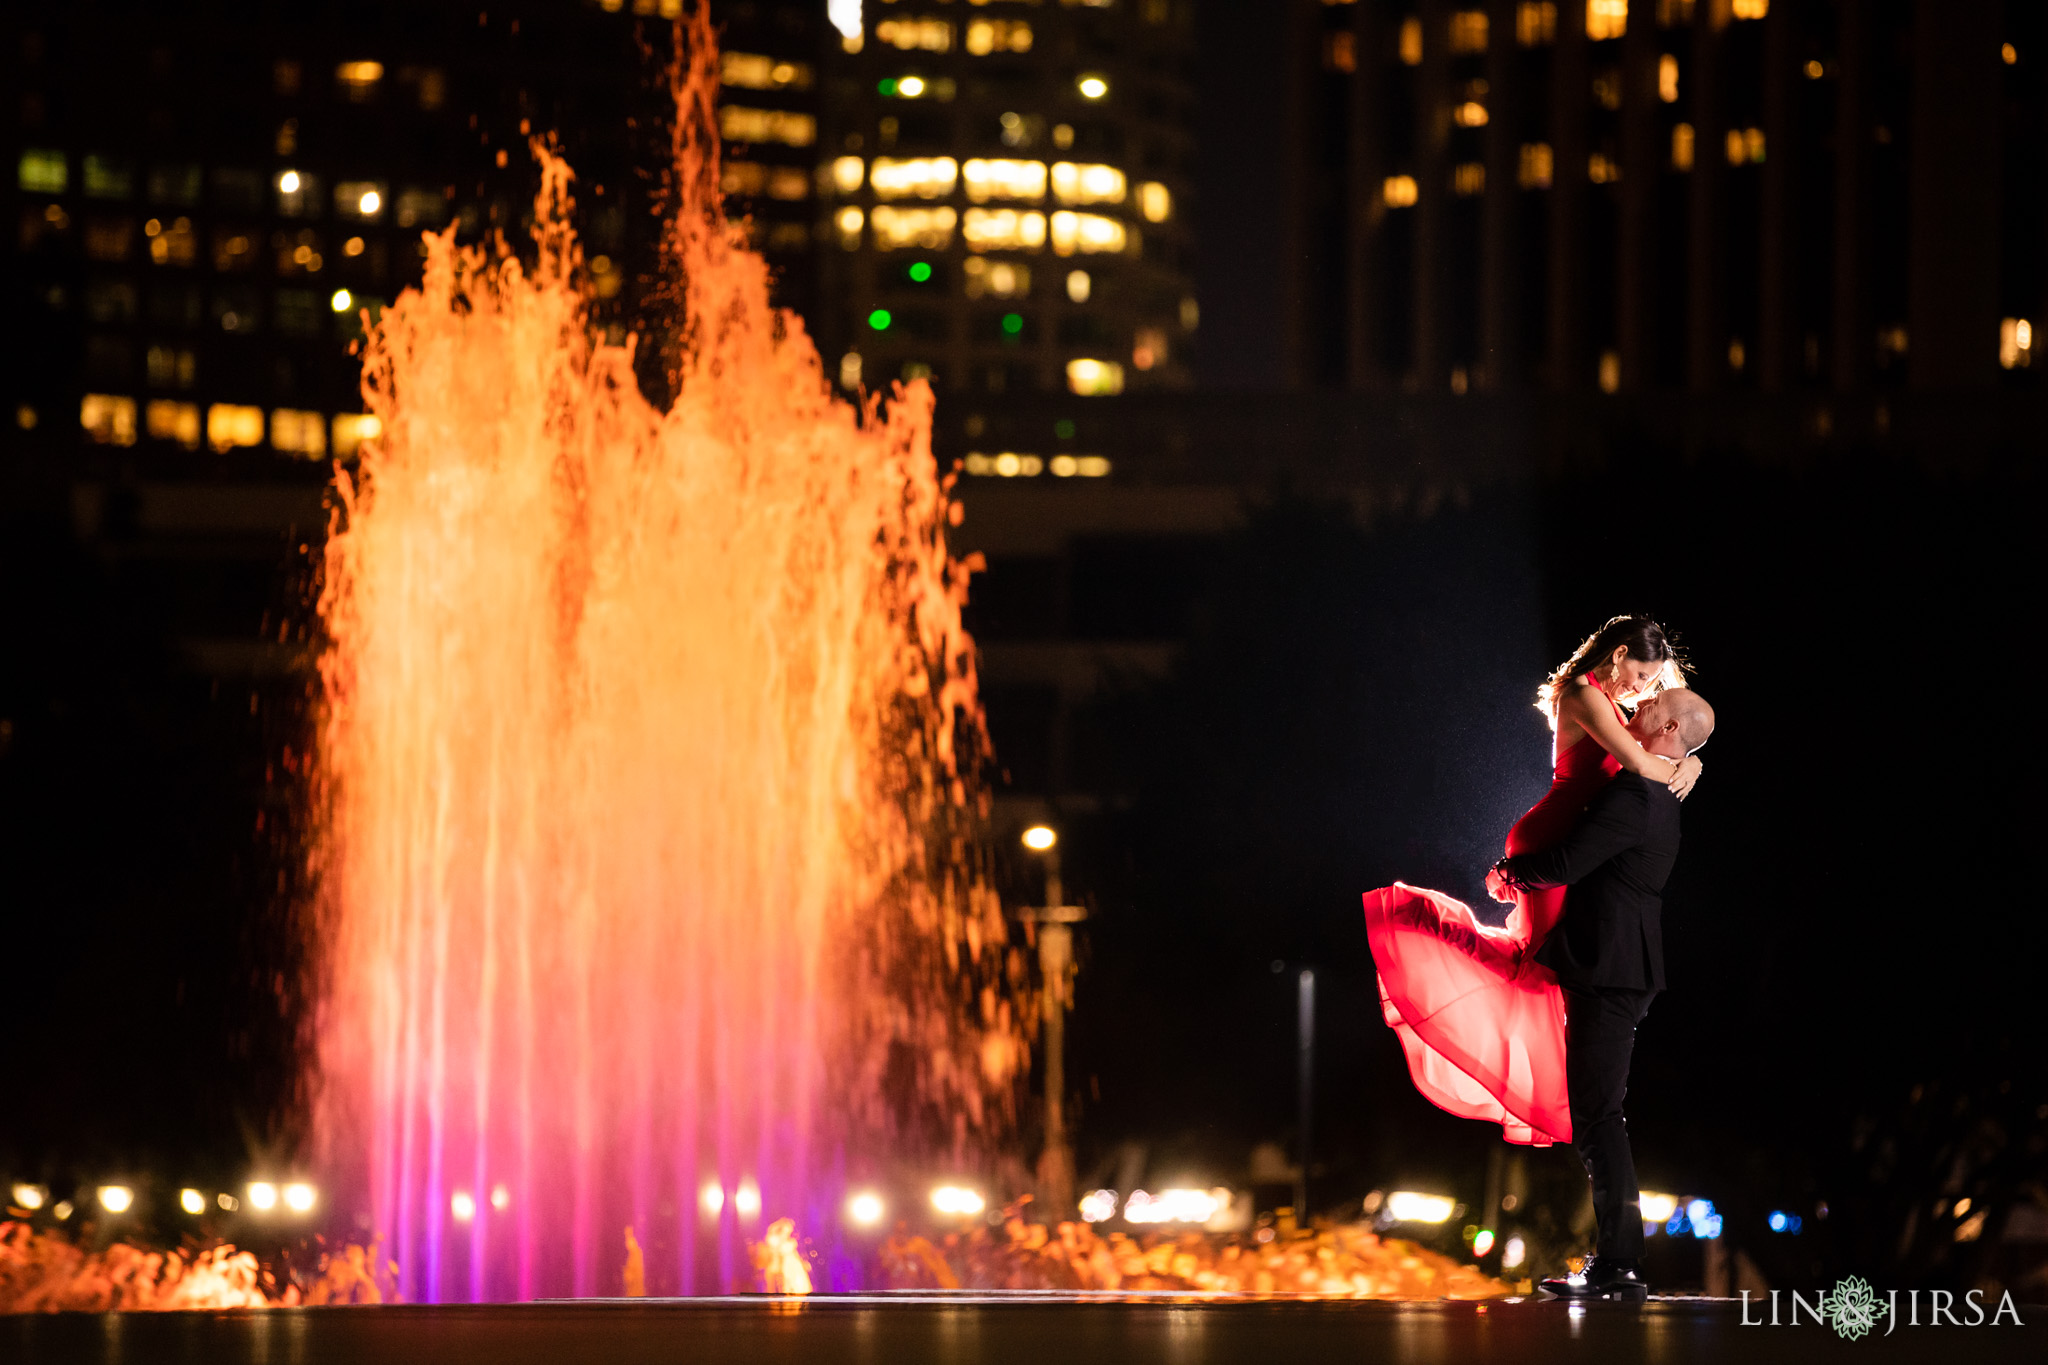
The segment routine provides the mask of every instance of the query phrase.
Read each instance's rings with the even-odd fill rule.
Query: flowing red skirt
[[[1503,929],[1481,924],[1467,905],[1439,892],[1398,883],[1363,895],[1368,934],[1378,968],[1383,1016],[1400,1039],[1414,1083],[1426,1098],[1449,1113],[1499,1123],[1507,1141],[1540,1146],[1570,1141],[1572,1129],[1566,1087],[1564,1002],[1555,975],[1528,955],[1534,928],[1547,933],[1562,907],[1562,890],[1525,898]]]

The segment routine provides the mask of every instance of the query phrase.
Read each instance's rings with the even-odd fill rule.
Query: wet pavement
[[[2048,1307],[2020,1308],[2021,1324],[1887,1327],[1883,1319],[1861,1340],[1844,1339],[1826,1324],[1746,1325],[1740,1302],[1694,1299],[1574,1306],[1545,1300],[1423,1303],[1163,1297],[1136,1300],[1067,1294],[907,1294],[778,1299],[596,1300],[509,1305],[359,1307],[180,1313],[73,1314],[0,1318],[0,1361],[85,1365],[331,1365],[356,1364],[515,1365],[590,1361],[618,1365],[664,1362],[917,1365],[922,1362],[1078,1365],[1083,1362],[1160,1362],[1175,1365],[1279,1365],[1283,1362],[1393,1362],[1403,1365],[1504,1361],[1524,1365],[1571,1361],[1650,1362],[1654,1365],[1846,1361],[2037,1362],[2048,1360]],[[1767,1322],[1768,1310],[1751,1305],[1749,1323]]]

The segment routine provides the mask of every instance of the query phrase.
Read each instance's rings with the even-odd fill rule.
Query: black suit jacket
[[[1675,863],[1680,837],[1679,802],[1665,786],[1624,771],[1591,802],[1576,829],[1560,843],[1537,853],[1502,860],[1503,875],[1528,887],[1570,886],[1562,920],[1536,952],[1536,959],[1556,972],[1562,984],[1572,989],[1661,991],[1665,985],[1661,932],[1661,894]]]

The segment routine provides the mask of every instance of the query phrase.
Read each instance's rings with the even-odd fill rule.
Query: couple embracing
[[[1598,1251],[1582,1275],[1542,1283],[1559,1296],[1640,1299],[1648,1294],[1638,1268],[1643,1246],[1639,1191],[1622,1112],[1635,1028],[1664,984],[1660,900],[1679,845],[1679,806],[1701,774],[1696,752],[1714,730],[1713,711],[1684,681],[1681,665],[1661,626],[1645,616],[1609,620],[1542,684],[1537,701],[1554,730],[1552,787],[1509,831],[1504,856],[1487,875],[1488,892],[1513,907],[1503,928],[1481,924],[1463,902],[1401,883],[1365,894],[1365,915],[1385,1020],[1396,1031],[1417,1089],[1448,1113],[1500,1123],[1507,1141],[1536,1145],[1571,1142],[1592,1179]]]

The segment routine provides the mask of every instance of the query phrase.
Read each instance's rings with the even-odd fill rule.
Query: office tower
[[[1987,388],[2032,382],[2033,330],[2048,309],[2041,165],[2043,14],[2036,5],[1824,0],[1364,0],[1330,5],[1294,0],[1295,126],[1287,328],[1298,386],[1456,394],[1524,389],[1605,393]]]
[[[1062,0],[1058,3],[870,3],[832,7],[841,42],[822,101],[820,295],[814,326],[842,386],[878,389],[897,379],[925,376],[944,394],[992,396],[1059,392],[1092,397],[1186,386],[1198,313],[1190,278],[1188,86],[1184,69],[1192,24],[1188,0]]]

